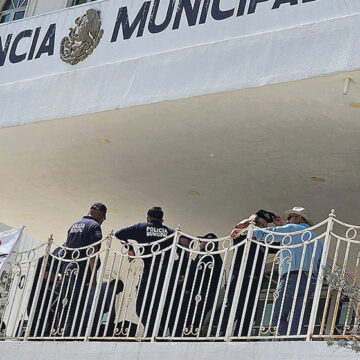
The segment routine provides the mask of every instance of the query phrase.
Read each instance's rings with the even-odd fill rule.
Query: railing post
[[[151,333],[151,342],[154,342],[159,330],[161,320],[163,313],[163,309],[165,302],[168,290],[171,277],[172,270],[175,258],[177,244],[179,241],[179,225],[175,230],[173,243],[171,249],[170,256],[166,271],[163,288],[162,289],[160,300],[152,335]],[[161,271],[161,269],[158,270]]]
[[[335,210],[331,210],[331,212],[329,215],[327,227],[326,231],[322,255],[315,289],[313,301],[311,311],[308,329],[307,334],[306,341],[310,341],[312,337],[314,331],[316,319],[321,292],[325,270],[327,263],[327,259],[330,245],[331,237],[331,233],[333,229],[335,214]]]
[[[231,306],[230,314],[228,320],[225,336],[225,341],[228,342],[231,335],[232,330],[237,307],[240,294],[243,282],[250,247],[254,229],[254,222],[255,218],[251,219],[248,229],[248,233],[245,244],[238,277],[233,298]],[[228,299],[224,299],[225,302]],[[230,282],[229,284],[228,286],[230,286]]]
[[[39,296],[41,288],[45,273],[46,267],[50,254],[51,247],[53,242],[53,235],[50,235],[49,239],[48,240],[41,268],[39,276],[37,280],[36,290],[34,296],[32,300],[32,305],[29,317],[29,320],[26,329],[24,337],[24,341],[27,341],[31,330],[34,319],[35,311],[39,298]]]
[[[90,314],[87,325],[85,335],[84,341],[88,341],[89,335],[90,337],[91,332],[96,311],[97,310],[98,300],[102,285],[102,280],[104,276],[105,270],[107,263],[113,237],[113,231],[107,236],[106,243],[106,248],[104,258],[102,262],[102,266],[100,275],[97,280],[96,278],[97,274],[95,272],[94,276],[97,281],[95,292],[92,303],[91,308]],[[91,270],[96,272],[96,268]]]

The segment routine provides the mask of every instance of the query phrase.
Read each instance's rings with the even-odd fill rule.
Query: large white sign
[[[68,37],[67,49],[75,53],[79,48],[76,43],[84,43],[86,38],[89,43],[93,37],[94,23],[89,22],[90,16],[83,18],[90,8],[99,11],[103,35],[96,49],[90,49],[93,54],[77,64],[75,69],[126,60],[202,44],[277,30],[320,21],[339,14],[346,8],[349,12],[360,11],[360,0],[346,0],[346,7],[340,0],[150,0],[127,0],[119,2],[118,0],[107,0],[65,9],[57,12],[0,25],[0,84],[74,70],[75,66],[61,61],[60,50],[64,43],[63,39]]]
[[[360,69],[360,0],[131,0],[104,0],[97,1],[51,13],[0,25],[0,127],[19,125],[164,101],[293,81]]]

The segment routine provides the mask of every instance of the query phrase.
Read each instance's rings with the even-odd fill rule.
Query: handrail
[[[279,233],[256,227],[253,222],[239,233],[246,237],[234,245],[229,236],[216,239],[205,239],[193,236],[177,229],[174,234],[153,243],[129,245],[114,238],[113,233],[92,245],[76,248],[58,246],[62,255],[49,251],[55,244],[52,240],[33,249],[15,254],[0,282],[0,295],[8,300],[4,310],[0,312],[0,325],[5,329],[2,336],[6,339],[26,340],[31,339],[133,339],[147,341],[170,339],[175,341],[188,340],[213,340],[232,341],[236,339],[305,339],[335,337],[339,330],[343,336],[357,336],[356,324],[360,316],[360,304],[341,296],[341,290],[348,282],[356,286],[356,278],[360,265],[360,242],[356,239],[358,227],[336,220],[333,212],[329,217],[313,227],[291,233]],[[329,272],[342,277],[336,289],[326,280]],[[252,236],[257,229],[266,234],[261,242]],[[319,234],[315,232],[325,225],[326,229]],[[131,247],[136,250],[134,256],[128,253]],[[268,237],[279,240],[276,246]],[[200,242],[206,243],[205,248],[200,248]],[[182,237],[186,237],[190,242],[183,242]]]

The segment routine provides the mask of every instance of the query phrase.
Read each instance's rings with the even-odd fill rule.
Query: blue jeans
[[[286,283],[287,274],[283,275],[280,281],[278,290],[279,294],[279,298],[276,300],[272,322],[272,326],[276,327],[280,315],[280,321],[277,335],[286,335],[289,323],[290,313],[292,308],[298,275],[298,272],[291,272],[289,275],[285,298],[283,304],[281,315],[280,310]],[[290,330],[290,335],[296,335],[298,330],[302,308],[308,276],[304,272],[301,275],[294,312]],[[313,277],[310,281],[308,296],[313,292],[315,288],[316,281]],[[300,335],[303,331],[303,323],[300,332]],[[306,300],[305,308],[308,301],[308,299]]]

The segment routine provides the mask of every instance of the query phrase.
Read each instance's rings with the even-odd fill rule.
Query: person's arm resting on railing
[[[287,224],[287,225],[271,227],[267,227],[266,230],[273,233],[280,233],[278,234],[270,234],[267,232],[257,229],[254,230],[254,234],[257,240],[263,242],[272,242],[272,244],[281,244],[281,243],[284,238],[284,233],[291,233],[299,230],[292,224]]]
[[[126,227],[119,230],[115,233],[115,237],[118,239],[123,241],[129,245],[129,249],[128,254],[129,256],[134,257],[135,256],[135,252],[133,247],[128,241],[129,239],[133,239],[136,237],[137,229],[137,225],[131,225],[133,226]]]

